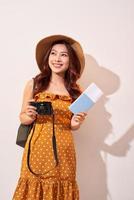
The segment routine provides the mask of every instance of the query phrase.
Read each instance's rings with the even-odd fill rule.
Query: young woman
[[[68,108],[71,103],[82,93],[76,81],[80,78],[84,68],[85,62],[83,51],[80,44],[70,37],[62,35],[53,35],[43,39],[37,44],[36,51],[36,61],[41,72],[33,79],[28,81],[25,87],[23,101],[20,116],[20,120],[22,124],[30,124],[35,122],[34,134],[31,129],[31,131],[26,143],[23,155],[21,172],[17,187],[12,200],[79,200],[79,191],[76,179],[76,158],[73,137],[71,130],[78,130],[85,119],[86,113],[79,113],[74,116]],[[42,102],[46,101],[51,102],[54,115],[54,126],[53,123],[53,119],[52,115],[39,115],[37,112],[36,107],[30,105],[30,101]],[[56,157],[52,139],[54,130],[55,134],[56,142],[56,152],[57,156]]]

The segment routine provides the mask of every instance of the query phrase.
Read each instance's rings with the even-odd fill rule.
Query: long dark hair
[[[69,57],[69,66],[66,72],[65,73],[64,80],[65,78],[65,86],[68,92],[74,101],[81,93],[81,91],[78,84],[76,83],[77,81],[80,77],[81,66],[78,58],[74,50],[69,43],[63,40],[60,40],[53,43],[52,44],[48,49],[42,61],[42,70],[40,74],[36,75],[34,79],[35,81],[35,86],[34,95],[47,89],[48,86],[50,81],[51,75],[51,70],[48,64],[48,61],[49,55],[54,44],[64,44],[66,47],[68,51]]]

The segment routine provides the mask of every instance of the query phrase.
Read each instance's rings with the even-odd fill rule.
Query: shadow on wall
[[[108,153],[112,155],[120,157],[121,156],[126,156],[129,149],[129,143],[133,140],[134,136],[134,126],[130,127],[130,129],[117,141],[113,144],[109,145],[105,143],[105,139],[112,133],[112,125],[110,121],[111,115],[106,109],[105,105],[109,99],[108,96],[116,92],[120,86],[120,80],[118,75],[107,69],[98,65],[94,58],[86,54],[86,66],[84,70],[83,74],[79,83],[84,90],[91,82],[95,82],[102,90],[104,94],[100,100],[92,108],[88,113],[88,115],[85,121],[80,130],[80,133],[74,134],[77,152],[77,173],[80,191],[80,199],[85,200],[113,200],[109,193],[107,183],[107,172],[105,159],[101,156],[101,152],[104,152],[104,156]]]

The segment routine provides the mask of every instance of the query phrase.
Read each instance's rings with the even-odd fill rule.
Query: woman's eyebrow
[[[61,51],[61,53],[67,53],[68,55],[68,52],[66,51]],[[50,50],[53,51],[57,52],[58,51],[54,49]]]

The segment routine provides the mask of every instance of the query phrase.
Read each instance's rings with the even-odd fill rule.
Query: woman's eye
[[[63,54],[61,55],[67,57],[69,55],[65,54]]]
[[[52,55],[56,54],[54,53],[56,52],[51,52]]]

